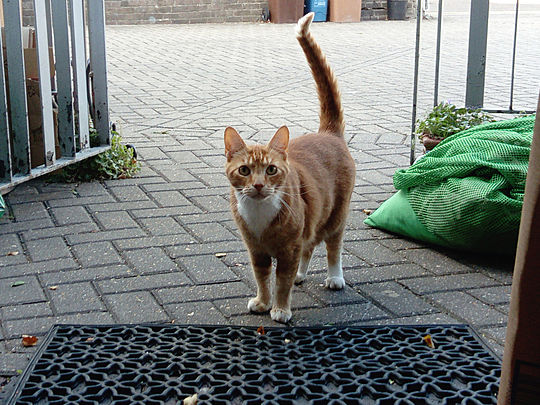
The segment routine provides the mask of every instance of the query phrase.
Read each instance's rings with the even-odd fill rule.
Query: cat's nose
[[[265,186],[262,184],[254,184],[254,188],[259,192],[261,191],[261,189]]]

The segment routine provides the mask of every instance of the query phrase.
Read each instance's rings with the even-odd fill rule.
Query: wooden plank
[[[19,0],[3,0],[3,8],[5,21],[5,35],[7,59],[7,69],[9,81],[9,92],[11,119],[11,139],[13,147],[12,168],[12,173],[25,175],[30,173],[30,152],[29,143],[27,101],[26,85],[24,63],[22,40],[20,7]]]
[[[7,113],[7,102],[5,90],[5,80],[4,63],[0,63],[0,182],[11,182],[11,156],[9,138],[8,111]],[[2,39],[0,35],[0,61],[4,61]],[[0,10],[2,10],[1,6]]]
[[[54,42],[56,66],[57,90],[58,112],[58,135],[61,151],[63,157],[74,157],[76,153],[73,110],[70,50],[68,25],[67,4],[65,0],[52,0],[52,15],[54,35]]]
[[[489,0],[472,0],[471,4],[468,57],[467,71],[466,92],[465,103],[466,107],[475,109],[483,107],[484,97],[486,58],[488,28],[489,12]]]
[[[39,75],[39,84],[41,99],[42,121],[45,165],[49,166],[54,164],[56,158],[55,153],[55,136],[54,121],[52,105],[52,93],[50,75],[50,67],[48,41],[46,0],[34,0],[36,39],[38,59]]]
[[[70,0],[71,18],[72,47],[74,80],[75,108],[78,113],[78,131],[81,150],[90,147],[89,138],[89,116],[86,77],[86,54],[84,32],[84,13],[83,0]]]
[[[102,146],[110,143],[108,96],[105,39],[105,25],[104,4],[104,0],[93,0],[88,2],[88,23],[91,69],[93,73],[93,86],[95,113],[95,119],[94,126],[97,130]]]

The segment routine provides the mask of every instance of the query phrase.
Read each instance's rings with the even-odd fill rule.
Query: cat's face
[[[261,201],[276,195],[284,185],[289,169],[287,158],[287,150],[289,135],[287,127],[283,127],[278,130],[268,145],[264,146],[256,145],[250,146],[246,145],[236,131],[230,127],[225,130],[225,150],[227,158],[226,169],[227,178],[239,196]]]

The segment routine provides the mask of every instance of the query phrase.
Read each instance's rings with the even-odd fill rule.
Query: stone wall
[[[255,22],[261,20],[262,11],[267,5],[267,0],[105,0],[106,14],[106,24],[155,24],[212,23],[235,22]],[[362,20],[385,20],[387,16],[387,0],[362,0]],[[33,25],[33,0],[23,0],[24,25]],[[409,0],[409,17],[414,17],[415,0]]]

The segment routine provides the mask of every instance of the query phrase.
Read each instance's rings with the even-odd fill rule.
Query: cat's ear
[[[280,152],[286,153],[288,149],[289,139],[289,129],[285,126],[281,126],[278,130],[273,137],[268,145],[269,148],[276,150]]]
[[[227,127],[224,134],[225,152],[227,159],[230,160],[234,154],[246,148],[246,145],[238,133],[235,129],[231,127]]]

